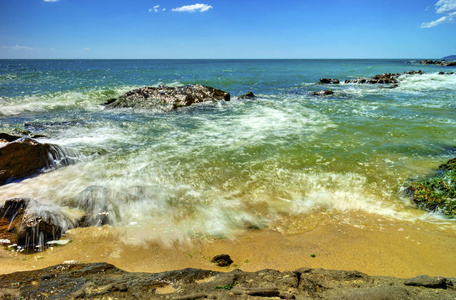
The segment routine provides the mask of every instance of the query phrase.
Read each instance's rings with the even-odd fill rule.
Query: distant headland
[[[452,55],[444,57],[441,59],[450,60],[456,60],[456,55]]]

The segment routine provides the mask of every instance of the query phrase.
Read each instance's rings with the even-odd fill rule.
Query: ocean
[[[0,203],[12,198],[31,198],[54,208],[74,221],[85,214],[106,215],[108,225],[122,230],[122,239],[133,242],[156,241],[166,244],[196,239],[233,237],[252,228],[269,229],[286,235],[305,232],[323,224],[343,224],[360,228],[375,227],[379,219],[404,222],[430,224],[452,232],[456,229],[456,222],[415,207],[404,191],[412,180],[432,174],[439,165],[456,156],[456,75],[438,75],[440,71],[455,72],[456,68],[417,64],[420,60],[395,59],[391,60],[0,60],[0,132],[29,131],[46,137],[37,138],[39,142],[57,144],[73,151],[76,164],[42,173],[38,176],[0,186]],[[163,84],[173,86],[201,84],[231,93],[231,101],[211,102],[166,112],[150,110],[104,109],[103,103],[130,90]],[[423,75],[401,75],[396,89],[376,84],[344,84],[343,80],[385,73],[401,73],[411,70],[423,70]],[[336,78],[342,80],[340,85],[319,85],[319,78]],[[319,98],[308,93],[332,88],[334,95]],[[251,90],[257,97],[249,101],[237,98]],[[60,225],[69,230],[73,226],[72,222]]]

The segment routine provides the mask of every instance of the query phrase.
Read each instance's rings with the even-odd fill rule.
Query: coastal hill
[[[444,57],[441,59],[450,60],[456,60],[456,55],[452,55]]]

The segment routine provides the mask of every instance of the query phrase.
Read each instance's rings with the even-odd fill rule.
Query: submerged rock
[[[0,299],[44,299],[50,297],[57,299],[82,299],[86,298],[97,299],[454,299],[456,295],[456,278],[448,278],[436,277],[404,279],[391,277],[369,276],[361,272],[303,268],[292,271],[263,270],[251,273],[235,270],[228,273],[194,269],[187,269],[157,273],[131,273],[121,270],[110,264],[105,263],[83,264],[70,262],[39,270],[29,271],[0,275]]]
[[[325,96],[332,95],[335,93],[331,90],[321,90],[323,91],[315,92],[311,92],[308,94],[312,95],[319,96]]]
[[[413,182],[407,189],[412,198],[412,201],[417,205],[422,208],[432,212],[438,212],[450,218],[456,218],[456,157],[439,166],[439,170],[435,174],[417,182]]]
[[[89,186],[72,199],[66,202],[65,206],[76,208],[84,212],[84,216],[79,221],[78,227],[100,226],[108,224],[113,224],[118,214],[111,200],[114,196],[110,190],[101,186]]]
[[[162,85],[158,87],[144,87],[136,90],[130,91],[117,99],[110,99],[105,104],[105,108],[129,108],[152,109],[170,110],[191,105],[197,103],[218,100],[230,101],[230,94],[224,91],[201,85],[191,85],[176,87],[170,87]]]
[[[41,143],[29,138],[21,138],[13,140],[0,148],[0,185],[7,183],[13,180],[19,179],[39,173],[41,171],[68,165],[75,162],[75,158],[71,158],[68,151],[57,145],[53,144]]]
[[[72,227],[72,222],[66,217],[50,206],[38,203],[37,201],[30,199],[15,198],[6,201],[0,208],[0,239],[4,239],[9,240],[10,244],[16,244],[21,251],[29,252],[44,250],[48,241],[59,239],[66,230]]]

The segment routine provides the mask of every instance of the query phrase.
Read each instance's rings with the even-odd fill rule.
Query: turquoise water
[[[437,66],[422,66],[410,60],[0,60],[0,132],[11,132],[17,128],[48,136],[38,141],[54,143],[76,151],[80,163],[0,187],[0,202],[15,197],[29,197],[51,206],[73,219],[85,214],[107,216],[111,225],[142,233],[141,238],[172,236],[178,240],[192,236],[218,236],[240,231],[251,225],[276,229],[288,219],[303,218],[312,214],[328,214],[349,224],[360,222],[353,216],[359,213],[373,218],[384,217],[409,221],[444,222],[440,216],[415,209],[401,189],[409,180],[428,174],[440,164],[456,156],[456,75],[437,75],[441,71],[450,72],[456,69]],[[133,89],[160,84],[172,85],[203,84],[229,92],[233,99],[229,102],[208,103],[170,112],[131,110],[103,110],[102,102]],[[390,89],[377,85],[344,84],[327,86],[317,84],[320,78],[350,79],[419,69],[426,71],[425,75],[402,75],[398,88]],[[334,97],[316,97],[308,93],[329,88],[335,92]],[[258,97],[253,100],[238,100],[237,96],[251,90]]]

